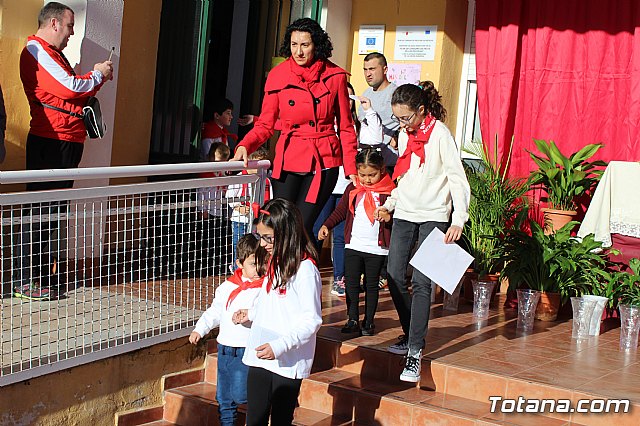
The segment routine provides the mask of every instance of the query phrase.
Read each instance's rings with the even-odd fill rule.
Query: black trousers
[[[323,170],[321,176],[321,183],[320,190],[315,203],[311,203],[304,201],[307,195],[314,176],[314,173],[300,174],[283,171],[279,180],[271,179],[274,197],[286,199],[296,204],[302,215],[304,225],[308,235],[311,238],[313,234],[313,226],[316,220],[330,196],[334,188],[338,178],[339,168],[335,168]]]
[[[292,379],[283,377],[262,368],[256,367],[249,367],[247,382],[247,399],[248,403],[247,416],[247,426],[266,426],[271,418],[271,426],[287,426],[292,424],[294,412],[302,381],[301,379]]]
[[[349,320],[359,321],[359,301],[360,279],[361,275],[364,274],[365,293],[365,325],[369,325],[373,324],[375,313],[377,309],[379,294],[379,290],[378,283],[381,269],[387,256],[362,252],[351,249],[345,249],[345,280],[346,298]]]
[[[52,286],[57,287],[60,283],[52,278],[59,277],[56,273],[66,268],[61,264],[60,245],[60,239],[55,240],[51,237],[61,226],[61,220],[39,221],[37,216],[44,215],[55,215],[66,212],[68,202],[60,201],[23,206],[22,216],[26,218],[34,218],[33,223],[25,223],[20,227],[18,247],[19,252],[15,259],[15,265],[14,285],[25,284],[31,281],[36,282],[44,286]],[[26,170],[63,169],[77,168],[81,160],[84,147],[83,143],[70,142],[40,137],[31,134],[27,136],[26,154]],[[56,189],[65,189],[73,187],[73,180],[65,181],[35,182],[27,184],[27,191],[38,191]],[[58,263],[54,269],[53,263],[55,259]]]

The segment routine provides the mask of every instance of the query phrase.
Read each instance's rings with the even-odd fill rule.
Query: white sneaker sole
[[[389,348],[388,346],[387,351],[393,354],[402,355],[407,355],[408,353],[408,349],[403,350],[390,347]]]
[[[420,381],[420,376],[407,376],[403,374],[400,375],[400,380],[406,382],[416,383]]]

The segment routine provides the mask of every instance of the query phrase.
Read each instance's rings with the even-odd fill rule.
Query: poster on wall
[[[435,54],[437,30],[437,26],[396,26],[396,35],[394,51],[394,60],[423,61],[433,61],[435,58]]]
[[[421,76],[422,64],[388,63],[387,78],[393,83],[398,86],[409,83],[412,84],[419,85]]]
[[[376,52],[383,53],[384,43],[385,25],[361,25],[359,28],[358,54],[365,55],[369,53]]]

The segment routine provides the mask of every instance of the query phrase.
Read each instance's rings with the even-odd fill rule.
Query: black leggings
[[[377,308],[379,296],[379,278],[383,263],[387,256],[362,252],[351,249],[345,249],[345,276],[346,298],[349,320],[359,321],[359,305],[360,277],[364,273],[365,295],[365,325],[372,325]]]
[[[321,184],[319,193],[315,203],[310,203],[305,201],[310,186],[314,176],[314,173],[301,174],[286,172],[282,172],[280,179],[276,180],[272,179],[273,192],[275,197],[286,199],[296,204],[302,215],[304,226],[310,238],[313,234],[313,226],[316,220],[332,192],[338,179],[339,168],[334,168],[323,170],[321,174]]]
[[[293,420],[294,412],[302,381],[301,379],[294,379],[286,378],[262,368],[256,367],[249,367],[247,382],[247,398],[248,404],[246,421],[248,426],[266,426],[271,417],[271,426],[278,426],[291,425]]]

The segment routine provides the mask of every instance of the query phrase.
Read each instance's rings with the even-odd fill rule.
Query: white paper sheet
[[[448,293],[452,294],[464,273],[474,259],[471,255],[456,244],[444,244],[444,233],[436,228],[427,236],[410,261],[410,264],[415,268],[435,282]]]

